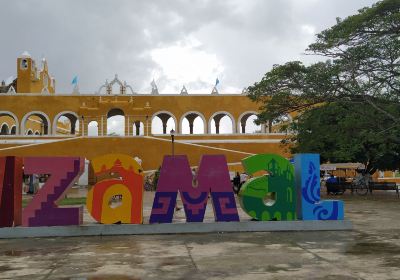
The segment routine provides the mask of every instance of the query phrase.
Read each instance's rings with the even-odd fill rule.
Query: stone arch
[[[126,118],[125,113],[122,109],[118,108],[113,108],[108,111],[107,116],[107,135],[125,136],[126,126]],[[114,125],[117,127],[111,127],[114,126],[113,121],[117,122],[118,123]],[[122,128],[120,132],[118,128]],[[120,117],[117,116],[122,116],[122,118]],[[111,119],[115,118],[114,119],[114,120]]]
[[[70,130],[70,134],[75,135],[78,130],[79,132],[79,116],[75,112],[69,111],[65,111],[58,113],[55,117],[53,121],[53,134],[56,135],[57,133],[57,124],[60,117],[64,116],[69,119],[71,125]]]
[[[198,117],[200,117],[203,123],[203,133],[206,134],[207,132],[207,122],[203,114],[197,111],[191,111],[184,113],[180,119],[179,126],[181,135],[182,133],[183,135],[183,122],[185,118],[189,121],[189,129],[190,130],[189,134],[194,134],[193,131],[193,124],[194,120]],[[187,118],[190,117],[191,119],[191,120]],[[192,124],[190,124],[191,123],[192,121]]]
[[[208,131],[211,135],[212,128],[211,130],[211,123],[213,119],[216,122],[216,134],[219,134],[219,122],[222,117],[227,116],[231,119],[232,125],[232,133],[235,134],[236,132],[236,125],[235,118],[229,112],[223,111],[218,111],[211,116],[208,122]],[[219,118],[216,121],[214,118],[217,118],[215,117]],[[218,122],[218,127],[217,125]]]
[[[97,136],[99,135],[99,131],[98,122],[96,121],[90,121],[88,124],[87,134],[89,137],[93,136]]]
[[[132,135],[135,136],[143,136],[144,134],[144,123],[140,121],[134,121],[132,125]]]
[[[125,116],[125,114],[123,110],[119,108],[112,108],[108,111],[107,115],[107,119],[108,118],[119,115]]]
[[[14,125],[11,127],[10,134],[11,135],[16,135],[16,125]]]
[[[27,121],[30,116],[36,116],[40,118],[42,120],[43,124],[43,129],[42,134],[45,135],[50,135],[52,130],[51,129],[51,125],[50,118],[44,112],[38,111],[32,111],[28,113],[22,118],[21,125],[21,131],[24,132],[25,132],[26,124]]]
[[[1,124],[0,129],[0,135],[8,135],[10,134],[10,130],[8,124],[4,122],[4,123]]]
[[[240,133],[249,133],[247,132],[246,131],[246,123],[249,117],[253,116],[258,114],[258,112],[254,111],[246,111],[239,116],[237,124],[237,132]],[[260,128],[262,132],[263,131],[262,126],[262,124]]]
[[[34,135],[40,135],[40,132],[39,131],[35,131]]]
[[[19,122],[18,118],[14,113],[7,111],[0,111],[0,117],[7,116],[11,117],[14,121],[15,125],[16,129],[15,127],[15,133],[13,134],[19,134]]]
[[[169,134],[169,131],[167,131],[167,123],[170,117],[174,122],[174,128],[172,128],[176,131],[178,131],[178,125],[176,117],[170,112],[168,111],[158,111],[152,115],[151,122],[151,129],[152,129],[151,133],[154,134],[153,131],[154,127],[153,126],[153,122],[155,118],[156,117],[157,117],[161,120],[163,128],[163,133],[161,134]]]
[[[26,133],[26,135],[33,135],[33,131],[30,129],[28,129]]]

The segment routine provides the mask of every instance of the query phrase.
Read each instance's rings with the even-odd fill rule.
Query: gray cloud
[[[371,5],[375,0],[315,0],[247,1],[243,0],[229,1],[75,1],[68,0],[60,1],[42,0],[14,1],[0,1],[2,13],[0,20],[3,41],[0,45],[0,79],[5,79],[11,75],[15,75],[16,67],[16,58],[26,49],[38,60],[44,55],[48,60],[50,72],[57,78],[57,92],[70,92],[72,76],[79,75],[80,87],[83,92],[94,92],[107,78],[112,79],[115,73],[132,85],[136,91],[150,91],[149,84],[155,72],[160,91],[167,89],[179,90],[186,83],[189,92],[197,90],[210,90],[215,79],[214,74],[219,76],[221,83],[220,91],[231,89],[240,89],[255,82],[276,63],[297,59],[312,61],[311,57],[302,55],[303,51],[314,38],[313,32],[318,32],[334,24],[336,17],[345,17],[354,13],[360,8]],[[220,64],[222,71],[215,65],[210,65],[210,75],[184,80],[169,73],[167,68],[154,60],[152,54],[154,50],[182,45],[189,38],[195,38],[197,44],[189,47],[190,51],[205,54],[216,57]],[[186,72],[196,69],[198,61],[193,60],[192,68],[181,70]],[[179,60],[179,54],[172,59]]]

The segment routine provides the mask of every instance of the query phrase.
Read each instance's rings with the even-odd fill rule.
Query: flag
[[[71,84],[73,85],[77,85],[78,81],[78,76],[75,76],[72,81]]]
[[[219,84],[219,80],[220,79],[216,78],[215,87]]]

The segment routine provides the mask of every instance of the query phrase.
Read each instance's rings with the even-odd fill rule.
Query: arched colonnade
[[[257,133],[267,133],[276,132],[271,129],[273,125],[279,124],[279,122],[270,122],[270,126],[253,124],[257,113],[256,111],[246,111],[242,113],[236,118],[229,111],[219,111],[207,116],[198,111],[188,111],[178,116],[169,111],[157,111],[150,115],[133,115],[127,114],[123,109],[115,107],[109,110],[106,115],[95,116],[83,115],[80,116],[77,112],[69,111],[61,111],[52,118],[45,112],[41,111],[32,111],[25,113],[20,119],[11,111],[0,111],[0,135],[26,135],[33,136],[48,135],[69,136],[74,135],[97,136],[133,136],[169,134],[172,129],[178,134],[234,134]],[[291,121],[290,116],[283,121]]]

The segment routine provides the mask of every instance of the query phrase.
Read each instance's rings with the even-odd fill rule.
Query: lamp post
[[[175,130],[173,129],[171,129],[170,134],[172,142],[172,156],[174,156],[174,144]]]

